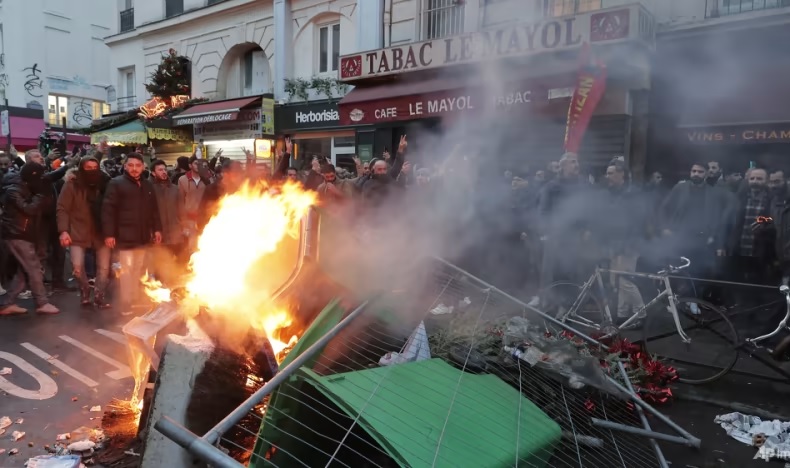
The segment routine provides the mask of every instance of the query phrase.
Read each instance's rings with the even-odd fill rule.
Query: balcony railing
[[[133,30],[135,26],[134,25],[134,8],[130,8],[120,12],[120,31],[121,33]]]
[[[425,0],[423,3],[422,19],[423,39],[428,40],[451,36],[463,33],[464,17],[464,4],[455,0]]]
[[[128,96],[124,97],[117,97],[117,108],[119,112],[123,112],[131,110],[137,107],[136,96]]]
[[[726,16],[738,14],[784,7],[790,7],[790,0],[706,0],[706,18],[717,18],[722,16]]]

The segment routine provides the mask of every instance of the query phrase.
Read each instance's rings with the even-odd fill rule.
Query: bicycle
[[[676,267],[671,265],[655,274],[620,271],[597,267],[589,279],[582,286],[566,281],[555,282],[548,286],[541,295],[545,312],[552,314],[558,320],[593,329],[602,333],[599,339],[603,340],[637,328],[641,322],[641,340],[647,353],[664,356],[682,351],[696,359],[671,358],[680,364],[693,362],[695,369],[683,369],[679,381],[690,384],[709,383],[723,376],[733,368],[738,358],[738,333],[722,309],[706,301],[690,297],[680,297],[674,293],[670,279],[680,277],[672,276],[691,266],[691,261],[682,256],[683,265]],[[620,324],[616,324],[611,313],[605,281],[609,282],[609,275],[643,278],[660,282],[659,292],[656,296]],[[704,329],[708,325],[716,325],[716,329],[708,330],[713,333],[692,339],[688,334]],[[671,329],[663,335],[649,336],[647,332],[667,323]],[[685,349],[679,349],[675,344],[649,343],[676,336]],[[701,348],[695,352],[690,350],[693,343],[702,344]],[[663,304],[661,308],[648,315],[648,310]],[[711,372],[699,374],[697,368],[706,369]],[[576,297],[568,307],[567,301],[568,297]],[[681,319],[686,319],[692,323],[684,325]],[[719,340],[725,345],[719,347],[715,346]]]

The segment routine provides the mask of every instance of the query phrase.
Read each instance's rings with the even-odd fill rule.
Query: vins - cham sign
[[[640,10],[638,6],[622,8],[557,18],[549,18],[538,21],[422,42],[341,57],[340,74],[343,81],[352,81],[365,78],[507,57],[525,56],[580,47],[583,42],[595,43],[608,42],[628,39],[637,35]]]

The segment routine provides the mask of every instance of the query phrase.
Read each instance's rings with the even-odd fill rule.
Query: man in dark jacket
[[[177,260],[182,253],[185,242],[182,226],[183,222],[183,216],[179,199],[178,187],[169,179],[165,162],[161,160],[154,160],[151,165],[151,174],[150,179],[153,185],[162,226],[162,239],[161,248],[154,248],[151,258],[154,264],[152,269],[156,277],[167,284],[172,284],[180,269],[177,265]]]
[[[14,301],[24,288],[26,273],[37,305],[37,312],[44,314],[56,314],[60,311],[48,301],[40,260],[37,255],[35,243],[40,233],[39,228],[43,214],[52,200],[47,191],[51,188],[43,179],[45,171],[44,166],[33,162],[27,162],[20,172],[18,182],[13,183],[6,189],[2,220],[2,236],[8,249],[17,260],[20,267],[9,284],[8,291],[0,303],[0,315],[8,315],[26,313],[26,310],[15,305]]]
[[[150,181],[142,178],[144,167],[142,155],[138,153],[130,153],[127,157],[124,174],[111,180],[107,188],[102,207],[102,232],[105,237],[105,245],[109,248],[118,248],[121,267],[120,290],[120,302],[122,314],[127,315],[133,313],[132,306],[138,300],[139,288],[147,249],[152,243],[159,244],[162,240],[162,226],[154,188]]]
[[[89,285],[85,267],[87,249],[94,249],[96,262],[96,271],[94,305],[102,310],[111,307],[104,299],[109,272],[111,251],[105,244],[101,231],[101,205],[103,196],[110,179],[99,167],[99,162],[96,158],[87,156],[81,160],[74,179],[64,184],[57,201],[57,228],[59,233],[59,242],[62,247],[69,248],[74,277],[79,281],[82,306],[89,306],[91,302]]]
[[[396,190],[396,182],[402,170],[405,159],[405,155],[408,144],[406,136],[402,134],[394,162],[390,168],[385,160],[377,160],[371,164],[371,173],[369,177],[362,182],[361,191],[362,197],[370,207],[377,208],[388,201],[391,197],[390,195]]]

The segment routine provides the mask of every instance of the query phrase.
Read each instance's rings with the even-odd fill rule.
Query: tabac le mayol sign
[[[630,7],[600,11],[565,17],[551,18],[494,29],[345,56],[341,57],[340,76],[344,82],[411,71],[423,70],[499,58],[525,56],[581,47],[582,43],[599,43],[620,41],[637,37],[640,9],[638,5]]]

